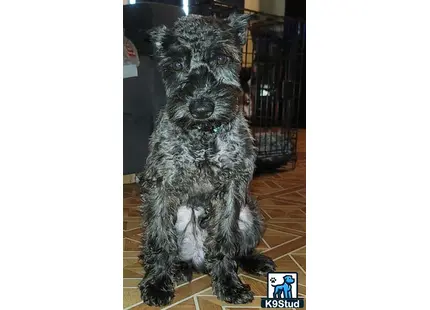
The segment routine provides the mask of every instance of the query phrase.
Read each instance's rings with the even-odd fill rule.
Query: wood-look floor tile
[[[174,303],[185,298],[195,294],[206,289],[211,288],[211,280],[209,276],[205,276],[201,278],[193,281],[185,285],[176,288],[175,293],[175,297],[172,303]]]
[[[200,305],[201,305],[200,301],[203,300],[214,304],[220,307],[224,306],[225,307],[233,307],[233,305],[222,301],[216,298],[218,297],[214,296],[198,296],[199,304]],[[243,304],[243,306],[256,307],[260,307],[261,303],[261,297],[255,297],[253,301],[249,303],[245,304]],[[200,306],[201,310],[205,310],[210,308],[201,308]],[[209,305],[210,304],[204,303],[205,307]],[[214,309],[216,308],[212,308],[210,309]]]
[[[296,262],[302,267],[305,272],[306,270],[306,256],[304,255],[295,254],[291,254],[291,255]]]
[[[306,285],[306,276],[303,272],[297,265],[289,256],[285,256],[275,261],[277,268],[278,271],[282,271],[297,272],[299,280],[298,279],[299,284]]]
[[[140,253],[140,251],[124,251],[123,253],[123,257],[126,258],[133,258],[138,257],[138,256]]]
[[[306,233],[306,223],[304,222],[290,221],[292,222],[282,222],[280,221],[276,223],[272,223],[272,221],[269,222],[270,226],[273,226],[273,229],[282,228],[289,229],[297,231],[302,231],[300,232]]]
[[[269,193],[260,196],[259,198],[262,199],[277,197],[281,198],[288,197],[288,195],[295,194],[293,193],[297,194],[296,192],[297,190],[301,190],[306,186],[303,184],[298,184],[300,185],[296,185],[288,187],[284,189],[278,190],[274,192]],[[279,181],[273,181],[272,182],[276,183]],[[294,198],[295,198],[295,195],[290,196]],[[300,196],[300,197],[304,198],[301,196]]]
[[[273,259],[275,259],[281,256],[289,253],[296,249],[305,245],[307,240],[303,237],[298,237],[297,239],[286,243],[282,245],[264,252],[264,254],[272,258]]]
[[[216,299],[216,297],[206,297],[198,296],[197,298],[200,310],[222,310],[222,308],[221,304],[214,303],[212,299]]]
[[[170,309],[177,310],[194,310],[196,309],[194,299],[192,298],[188,299],[186,299],[186,300],[170,308]],[[202,309],[200,310],[204,310],[206,309]]]
[[[142,278],[124,278],[123,281],[123,287],[126,288],[137,288],[139,283],[140,283],[141,279]]]
[[[265,241],[269,244],[270,248],[281,244],[287,241],[293,240],[293,239],[297,238],[297,235],[290,234],[288,233],[276,231],[271,229],[272,228],[267,228],[265,232],[263,237]]]
[[[305,236],[306,234],[306,233],[300,230],[297,230],[289,227],[288,223],[283,224],[285,225],[279,225],[271,224],[270,222],[265,224],[266,227],[271,229],[275,231],[285,232],[288,233],[298,236]]]
[[[143,275],[142,274],[137,272],[133,270],[127,269],[123,269],[123,278],[132,279],[138,279],[142,278]]]
[[[212,287],[209,288],[203,291],[198,293],[197,295],[213,295],[212,291]]]
[[[286,219],[298,219],[296,218],[305,219],[306,215],[298,208],[274,208],[264,207],[264,211],[273,219],[285,218]]]
[[[143,232],[141,228],[139,227],[135,228],[131,228],[123,232],[124,239],[125,238],[136,238],[136,237],[140,238],[139,234],[140,235]]]
[[[141,223],[140,218],[136,218],[135,221],[129,218],[125,221],[124,222],[123,229],[126,231],[136,229],[140,229],[141,227]]]
[[[156,307],[152,307],[145,304],[141,302],[139,304],[129,309],[132,310],[160,310],[164,308]]]
[[[293,254],[306,255],[306,246],[303,247],[298,249],[292,252]]]
[[[306,222],[306,217],[304,216],[305,217],[295,218],[272,218],[270,219],[270,223],[275,224],[291,223],[301,223],[305,224]]]
[[[123,240],[124,251],[139,251],[140,249],[140,242],[130,239],[127,238]]]
[[[264,283],[253,278],[248,276],[240,276],[241,279],[243,283],[250,285],[252,291],[254,292],[255,296],[266,296],[267,294],[267,283]]]
[[[271,188],[278,189],[282,189],[282,187],[272,180],[265,180],[264,183],[265,183]]]
[[[135,288],[124,288],[123,291],[123,307],[125,308],[135,304],[141,301],[140,291],[137,287]]]
[[[301,294],[301,297],[306,296],[306,286],[304,285],[298,285],[298,292],[300,296]]]
[[[287,200],[296,201],[302,203],[306,203],[306,198],[296,192],[292,192],[292,193],[285,194],[283,195],[279,195],[279,199],[280,198]]]

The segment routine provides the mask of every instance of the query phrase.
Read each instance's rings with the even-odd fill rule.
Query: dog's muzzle
[[[194,100],[190,103],[189,108],[189,110],[192,116],[196,119],[204,119],[208,118],[213,114],[215,106],[213,102],[201,100]]]

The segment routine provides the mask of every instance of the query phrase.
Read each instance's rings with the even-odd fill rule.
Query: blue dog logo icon
[[[292,293],[292,285],[295,281],[293,277],[290,275],[285,275],[283,278],[284,282],[281,284],[276,285],[272,284],[275,283],[276,279],[271,277],[270,281],[273,288],[274,288],[273,293],[273,298],[284,298],[289,299],[293,298]]]
[[[261,298],[261,308],[271,308],[294,309],[304,308],[304,298],[298,296],[298,290],[299,280],[297,272],[273,272],[271,273],[267,273],[267,298]]]

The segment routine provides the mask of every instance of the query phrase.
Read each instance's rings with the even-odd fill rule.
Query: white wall
[[[265,13],[283,16],[284,14],[285,4],[285,0],[245,0],[245,8],[256,11],[260,11]]]

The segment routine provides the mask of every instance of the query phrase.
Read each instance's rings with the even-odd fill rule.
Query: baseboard
[[[136,175],[134,174],[129,174],[127,175],[123,175],[123,184],[132,184],[136,183]]]

